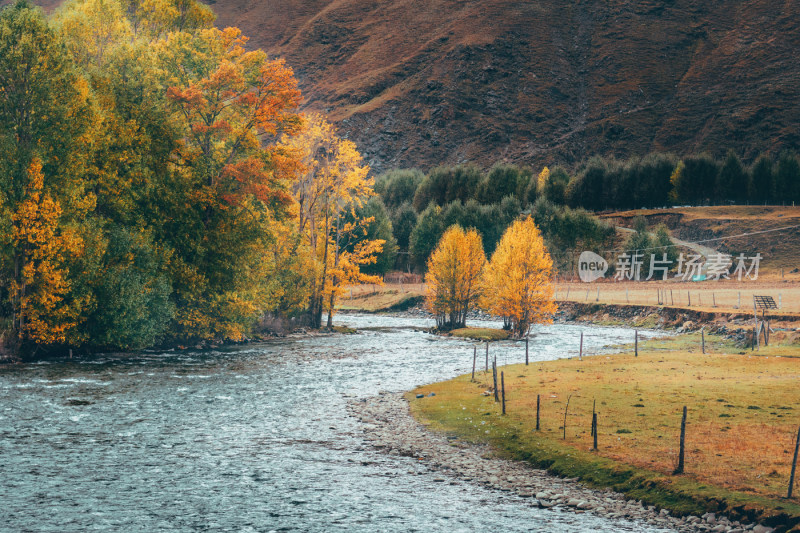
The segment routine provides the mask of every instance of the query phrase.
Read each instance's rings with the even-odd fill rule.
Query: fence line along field
[[[661,306],[701,310],[710,312],[753,313],[753,295],[771,295],[780,309],[769,312],[773,314],[800,314],[800,282],[792,280],[769,279],[743,282],[733,281],[676,282],[669,281],[659,282],[615,282],[611,281],[590,283],[572,282],[560,282],[556,284],[556,299],[560,301],[587,302],[597,302],[605,304]]]

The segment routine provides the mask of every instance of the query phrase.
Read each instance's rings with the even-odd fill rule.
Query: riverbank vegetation
[[[503,367],[507,413],[504,417],[492,395],[483,394],[492,387],[492,373],[478,372],[473,382],[468,374],[447,382],[421,387],[409,394],[413,414],[434,429],[454,433],[474,442],[490,442],[500,453],[547,468],[560,475],[578,478],[592,485],[612,487],[635,498],[682,513],[724,512],[748,521],[773,516],[772,524],[800,522],[800,503],[786,498],[797,424],[796,384],[800,374],[800,359],[775,356],[783,350],[778,346],[745,353],[720,337],[706,336],[706,354],[701,353],[698,334],[641,342],[638,357],[631,352]],[[685,475],[673,475],[677,461],[682,406],[688,406]],[[591,423],[593,410],[598,416],[598,451],[592,451]],[[540,428],[537,432],[537,397],[540,404]],[[427,396],[421,400],[414,399],[419,392]]]
[[[247,50],[247,38],[236,28],[215,29],[212,9],[196,1],[132,2],[125,0],[70,0],[49,16],[22,0],[0,11],[0,245],[0,313],[5,351],[26,355],[61,349],[136,349],[160,343],[189,343],[206,339],[239,340],[251,335],[258,320],[267,315],[299,316],[312,326],[319,326],[324,309],[333,309],[346,284],[370,279],[360,267],[376,264],[382,253],[393,254],[393,238],[368,202],[373,190],[369,170],[352,142],[340,138],[323,117],[298,113],[301,96],[292,68],[258,50]]]

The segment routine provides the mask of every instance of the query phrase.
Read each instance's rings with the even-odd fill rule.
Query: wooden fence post
[[[635,330],[635,357],[638,357],[638,330]]]
[[[688,407],[684,406],[681,424],[680,443],[678,463],[677,467],[673,473],[675,475],[684,473],[685,440],[685,432],[687,413],[687,408]]]
[[[540,427],[540,396],[541,395],[537,394],[537,398],[536,419],[536,430],[539,431]]]
[[[493,373],[494,393],[494,397],[496,402],[499,402],[499,396],[498,385],[497,374],[496,357],[493,361]]]
[[[567,402],[565,406],[565,410],[563,428],[563,438],[565,441],[566,435],[566,430],[567,420],[568,408],[571,397],[569,394]]]
[[[798,433],[795,444],[795,448],[791,471],[787,499],[792,498],[793,488],[797,463],[798,459],[798,452],[800,448],[800,428],[798,428]]]
[[[701,328],[701,339],[702,353],[705,354],[705,348],[704,331],[705,327]]]
[[[472,379],[474,382],[475,376],[476,361],[477,351],[477,346],[478,345],[474,346],[473,360],[472,375]]]
[[[502,402],[502,414],[505,415],[506,413],[506,402],[505,398],[504,377],[504,372],[501,372],[501,380]]]
[[[592,412],[593,416],[593,420],[591,430],[591,435],[594,435],[594,419],[596,404],[596,399],[594,399],[593,402],[593,410]]]
[[[688,307],[691,307],[691,298],[690,291],[687,290]]]
[[[597,452],[598,446],[597,423],[597,413],[593,412],[592,426],[593,442],[593,450]]]
[[[525,365],[528,366],[529,362],[529,339],[526,335],[525,342]]]

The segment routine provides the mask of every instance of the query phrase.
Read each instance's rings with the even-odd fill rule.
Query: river
[[[98,531],[362,532],[557,531],[658,531],[644,524],[531,507],[521,498],[466,482],[445,484],[434,481],[436,475],[414,459],[387,455],[364,445],[358,422],[347,414],[346,402],[386,391],[399,391],[469,372],[472,364],[471,342],[437,337],[415,330],[432,325],[426,319],[349,315],[335,321],[359,328],[360,334],[287,339],[212,351],[179,351],[97,356],[0,367],[0,530],[69,532]],[[633,330],[556,325],[538,327],[530,345],[531,361],[575,355],[580,331],[585,331],[585,350],[592,353],[614,344],[632,342]],[[490,352],[501,364],[524,361],[524,345],[510,341],[493,344]]]

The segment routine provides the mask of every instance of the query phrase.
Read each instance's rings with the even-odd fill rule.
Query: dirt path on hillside
[[[670,236],[670,240],[676,245],[688,248],[697,253],[703,256],[704,260],[708,260],[709,256],[719,252],[715,249],[701,244],[684,241],[673,236]],[[636,230],[619,226],[615,226],[616,230],[625,233],[635,233]],[[649,231],[649,235],[654,238],[655,234]]]

